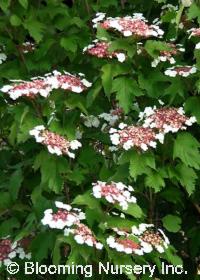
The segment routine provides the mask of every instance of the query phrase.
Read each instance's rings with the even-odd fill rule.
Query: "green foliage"
[[[177,216],[172,215],[168,215],[166,216],[162,219],[162,221],[164,226],[168,231],[176,233],[177,232],[181,229],[181,218]]]
[[[27,251],[32,253],[32,261],[42,264],[93,264],[95,268],[99,261],[116,264],[137,265],[155,264],[158,269],[151,279],[178,279],[176,275],[161,275],[161,261],[175,265],[183,264],[188,273],[188,279],[195,279],[200,252],[199,230],[200,196],[199,184],[200,174],[200,129],[200,96],[200,51],[194,47],[199,41],[199,37],[190,37],[187,31],[200,25],[200,7],[197,0],[188,8],[181,6],[180,1],[154,0],[138,0],[134,1],[114,0],[79,0],[75,1],[53,0],[48,1],[14,0],[0,0],[0,9],[0,86],[9,85],[16,79],[29,81],[34,77],[42,77],[53,70],[64,71],[74,74],[83,73],[92,86],[79,94],[62,89],[54,89],[47,98],[38,95],[34,98],[21,97],[13,101],[6,92],[0,91],[0,239],[9,236],[13,240],[28,240]],[[198,122],[183,131],[166,133],[164,143],[145,151],[136,147],[126,150],[121,147],[112,153],[109,132],[110,128],[117,128],[120,122],[136,126],[143,124],[139,119],[139,113],[149,106],[161,107],[162,100],[167,107],[184,107],[187,116],[195,116]],[[154,223],[157,230],[162,227],[172,243],[164,253],[153,252],[142,256],[124,254],[108,247],[106,239],[116,227],[128,231],[142,223]],[[104,250],[97,250],[84,244],[79,244],[70,236],[66,236],[58,229],[54,230],[42,225],[41,220],[46,209],[54,209],[56,200],[82,209],[87,218],[82,222],[90,227],[95,236],[104,246]],[[143,13],[151,24],[156,17],[162,21],[160,25],[165,33],[163,38],[153,37],[146,38],[137,36],[123,37],[121,33],[114,30],[105,30],[99,24],[95,30],[92,20],[96,12],[105,12],[107,17],[115,17]],[[60,135],[69,140],[78,139],[82,145],[75,153],[75,160],[65,155],[58,156],[50,153],[45,145],[36,142],[29,132],[37,125],[43,125],[49,130]],[[128,186],[133,186],[137,202],[129,204],[127,210],[116,203],[110,203],[104,198],[98,199],[93,196],[92,185],[99,180],[107,182],[121,182]],[[168,60],[153,68],[151,64],[161,53],[173,51],[172,41],[183,45],[187,52],[175,55],[176,65],[196,65],[198,72],[188,77],[170,77],[164,74],[166,69],[172,66]],[[83,49],[95,39],[107,39],[110,43],[108,53],[125,53],[126,60],[122,63],[115,57],[99,58],[83,53]],[[83,275],[52,276],[48,275],[46,280],[83,279]],[[116,276],[120,279],[150,279],[148,274],[138,276],[125,274]],[[86,125],[84,120],[91,116],[97,117],[100,123],[98,127]],[[112,123],[97,116],[104,113],[110,113],[110,119],[118,118]],[[113,279],[113,275],[94,275],[91,279]],[[24,44],[29,40],[34,46],[33,50],[24,51]],[[177,4],[178,9],[169,8],[161,9],[164,4]],[[0,268],[0,279],[6,279],[4,268]],[[16,280],[27,279],[21,274],[16,274]],[[7,57],[5,61],[1,57],[5,53]]]

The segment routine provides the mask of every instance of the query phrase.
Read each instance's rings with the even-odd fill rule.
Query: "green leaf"
[[[59,193],[63,187],[64,181],[63,177],[60,174],[67,173],[68,169],[68,163],[66,159],[65,158],[61,158],[50,154],[46,151],[42,151],[38,156],[37,154],[34,164],[34,169],[36,170],[40,168],[42,178],[41,183],[45,185],[50,189],[56,193]]]
[[[161,175],[158,173],[160,172],[149,170],[147,177],[145,179],[145,184],[146,186],[151,188],[155,190],[155,192],[159,192],[161,189],[165,187],[165,182]]]
[[[89,91],[87,95],[87,107],[90,107],[93,103],[95,99],[96,99],[100,92],[102,88],[101,82],[98,79],[93,85],[91,89]]]
[[[106,96],[108,96],[109,97],[111,92],[112,86],[113,73],[112,72],[112,66],[111,64],[107,64],[102,67],[102,71],[103,73],[101,77],[102,79],[102,83]]]
[[[92,191],[88,192],[82,195],[78,195],[73,201],[72,204],[82,205],[86,205],[91,209],[100,209],[100,204],[98,200],[94,198],[91,194],[91,192]]]
[[[9,192],[5,192],[1,191],[0,200],[0,213],[6,209],[11,207],[12,206],[12,202],[11,197]]]
[[[124,109],[125,113],[128,113],[130,110],[133,104],[133,102],[136,96],[140,96],[143,95],[143,94],[138,85],[136,81],[132,79],[130,79],[126,77],[120,77],[118,78],[117,78],[113,81],[112,92],[116,92],[116,97],[119,102],[119,105]]]
[[[160,51],[167,51],[172,49],[167,45],[167,43],[159,41],[152,40],[148,40],[145,44],[145,49],[150,56],[153,57],[157,57],[160,53]]]
[[[174,233],[178,232],[181,228],[181,226],[180,226],[182,221],[180,217],[173,215],[168,215],[166,216],[162,219],[163,225],[169,232],[173,232]]]
[[[198,177],[193,168],[191,168],[183,164],[179,164],[175,169],[178,175],[177,178],[180,182],[183,187],[185,187],[189,195],[190,195],[194,192],[195,188],[196,181]]]
[[[20,227],[20,224],[17,218],[15,217],[11,217],[13,218],[8,218],[2,222],[1,221],[0,228],[0,237],[3,237],[12,235],[14,230],[15,229]]]
[[[136,45],[134,46],[130,44],[128,40],[123,39],[119,39],[114,41],[113,41],[110,46],[109,49],[110,52],[117,51],[119,51],[120,53],[121,50],[127,52],[128,56],[131,58],[135,54],[136,50]]]
[[[200,155],[199,150],[200,144],[191,134],[186,132],[179,133],[174,143],[173,157],[174,159],[178,158],[187,166],[193,167],[197,169],[200,169]]]
[[[200,123],[200,109],[199,111],[200,105],[200,97],[196,96],[195,96],[188,98],[186,102],[185,101],[185,105],[184,108],[186,112],[189,112],[197,118],[198,123]]]
[[[10,5],[11,1],[12,0],[1,0],[0,3],[0,7],[5,13]]]
[[[130,164],[129,171],[131,176],[136,180],[138,176],[143,174],[147,174],[149,170],[149,168],[155,169],[155,159],[153,155],[154,154],[148,153],[139,154],[137,151],[132,151],[130,157]]]
[[[198,23],[200,24],[200,7],[195,3],[193,3],[190,7],[188,11],[188,14],[187,15],[189,20],[196,18],[198,19]]]
[[[17,199],[19,190],[23,181],[23,176],[22,171],[21,169],[17,169],[11,176],[10,180],[9,187],[10,194],[13,200],[16,200]]]
[[[19,2],[22,6],[23,7],[26,9],[28,8],[28,0],[18,0]]]
[[[119,209],[123,212],[132,216],[136,218],[141,218],[143,216],[143,212],[139,205],[133,203],[129,203],[128,208],[127,210],[123,210],[122,208],[115,205],[115,208]]]
[[[40,232],[33,241],[31,245],[31,251],[32,249],[34,259],[35,259],[39,262],[42,260],[47,258],[48,257],[48,253],[53,251],[54,246],[55,242],[55,236],[54,232],[48,232],[48,234],[45,232]]]
[[[36,42],[38,43],[42,40],[45,27],[43,23],[40,22],[35,19],[31,18],[30,18],[26,20],[24,24],[25,29],[27,29],[32,37],[33,37]]]
[[[60,43],[60,44],[64,49],[73,53],[76,53],[77,49],[77,38],[72,36],[68,37],[67,38],[65,37],[61,38]]]
[[[16,26],[20,26],[21,24],[22,23],[20,18],[16,15],[12,15],[10,18],[11,25]]]

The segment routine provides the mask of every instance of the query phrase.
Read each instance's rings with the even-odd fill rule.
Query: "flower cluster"
[[[82,114],[81,113],[81,117],[82,117],[84,122],[83,122],[86,127],[95,127],[95,128],[99,127],[100,123],[99,119],[97,119],[99,118],[93,115],[90,115],[86,116]]]
[[[109,48],[111,44],[110,42],[94,40],[93,43],[88,46],[84,48],[83,52],[87,52],[89,54],[93,56],[95,56],[99,58],[117,58],[119,62],[124,62],[126,58],[126,56],[123,52],[117,51],[109,51]]]
[[[104,120],[110,125],[108,126],[112,126],[116,124],[116,122],[118,122],[122,117],[124,113],[123,109],[119,107],[116,107],[116,108],[109,111],[111,112],[107,113],[101,113],[99,116],[99,118]]]
[[[175,64],[176,62],[174,58],[174,56],[178,55],[180,53],[185,51],[181,44],[177,44],[177,45],[170,43],[167,45],[169,46],[171,50],[166,50],[160,51],[160,55],[159,56],[155,58],[151,65],[153,66],[151,67],[156,67],[160,62],[164,62],[168,61],[171,64]]]
[[[181,0],[182,4],[184,7],[188,7],[192,5],[193,1],[194,0]]]
[[[92,85],[92,84],[85,79],[86,78],[79,78],[82,76],[84,77],[84,74],[80,73],[79,74],[80,77],[76,76],[64,71],[64,74],[61,74],[63,73],[57,71],[53,71],[53,73],[46,74],[45,76],[48,83],[49,84],[51,85],[53,89],[62,89],[71,91],[76,93],[80,93],[85,90]]]
[[[52,90],[52,87],[48,84],[44,78],[34,78],[30,81],[27,81],[15,80],[13,85],[6,85],[1,88],[1,91],[8,94],[9,95],[11,99],[15,100],[22,96],[27,96],[25,97],[33,98],[37,95],[40,95],[46,98]]]
[[[45,210],[43,219],[41,221],[43,225],[47,225],[52,229],[59,229],[64,230],[64,235],[66,236],[73,235],[75,240],[78,244],[85,244],[89,246],[95,247],[98,249],[102,249],[103,245],[99,242],[97,240],[92,232],[87,226],[80,222],[85,219],[85,213],[84,213],[78,208],[72,208],[71,205],[65,204],[61,202],[57,201],[56,200],[55,204],[58,209],[55,213],[53,209],[49,209]]]
[[[172,77],[180,76],[185,77],[187,77],[197,72],[197,68],[194,66],[175,66],[170,68],[169,68],[165,71],[165,75]]]
[[[183,108],[182,107],[178,108],[171,107],[167,108],[168,107],[164,107],[157,109],[155,105],[152,109],[152,107],[146,107],[144,111],[139,114],[140,120],[143,120],[143,127],[148,128],[153,128],[158,129],[161,133],[176,132],[180,130],[185,130],[186,126],[190,126],[197,121],[195,117],[190,117],[190,118],[186,116]]]
[[[109,125],[109,126],[113,126],[114,125],[122,118],[124,114],[123,109],[117,107],[114,109],[110,110],[110,112],[106,113],[102,113],[97,116],[91,115],[86,116],[82,114],[81,115],[84,121],[84,125],[87,127],[96,127],[96,128],[100,126],[100,120],[103,120],[107,123],[103,123],[101,130],[102,130]]]
[[[154,225],[150,224],[140,224],[139,227],[133,226],[132,229],[132,234],[139,236],[139,239],[143,248],[148,248],[149,253],[150,252],[155,248],[159,253],[163,253],[168,247],[170,243],[168,238],[167,237],[161,229],[155,230]]]
[[[77,208],[73,208],[69,205],[61,202],[56,201],[55,204],[58,209],[59,210],[55,213],[54,214],[53,209],[49,209],[45,210],[43,219],[41,221],[43,225],[47,225],[51,228],[56,229],[63,229],[66,227],[70,227],[77,224],[78,222],[79,224],[81,220],[85,219],[85,215],[81,210]]]
[[[162,144],[164,139],[164,138],[162,134],[156,134],[156,133],[153,129],[140,126],[135,126],[133,125],[129,126],[125,124],[121,123],[118,130],[113,128],[110,129],[110,138],[112,142],[112,144],[121,147],[123,147],[123,149],[128,150],[134,147],[138,148],[144,151],[148,150],[151,147],[156,148],[157,144],[156,141],[159,140]]]
[[[147,21],[143,16],[142,14],[138,13],[133,14],[133,16],[119,17],[114,18],[110,17],[106,18],[104,13],[97,13],[95,19],[93,19],[94,27],[97,27],[97,23],[100,23],[101,28],[106,29],[112,29],[117,31],[123,34],[124,37],[135,36],[144,38],[155,37],[162,37],[164,33],[159,27],[159,26],[154,24],[150,25],[149,25]]]
[[[18,257],[21,259],[25,259],[25,258],[29,259],[31,258],[31,254],[26,254],[24,250],[20,245],[19,242],[15,242],[13,243],[9,237],[5,237],[7,238],[0,239],[0,268],[2,264],[6,266],[10,264],[14,258]]]
[[[123,252],[127,254],[131,254],[142,255],[144,254],[142,248],[139,241],[132,240],[130,236],[121,238],[123,237],[118,238],[111,236],[109,236],[106,241],[110,248],[114,249],[119,252]]]
[[[169,244],[169,240],[161,229],[156,230],[152,224],[141,224],[137,227],[133,226],[130,231],[129,229],[123,229],[115,228],[111,229],[115,232],[115,236],[111,235],[107,238],[107,243],[109,247],[114,249],[119,252],[123,252],[127,254],[132,254],[143,255],[147,253],[151,253],[154,249],[160,253],[164,253],[167,248],[168,248]]]
[[[36,142],[41,143],[46,146],[47,146],[49,152],[53,154],[57,154],[59,156],[63,154],[67,154],[70,158],[75,158],[75,154],[71,151],[75,150],[82,146],[80,142],[78,140],[74,140],[70,141],[59,135],[46,129],[43,125],[41,125],[37,126],[29,131],[30,135],[34,136],[36,140]]]
[[[97,199],[104,198],[110,203],[115,204],[119,204],[122,208],[123,210],[127,210],[129,205],[129,203],[136,203],[136,201],[137,201],[135,197],[131,195],[131,191],[132,193],[134,189],[133,190],[132,186],[127,186],[120,182],[116,183],[114,182],[108,183],[100,181],[97,181],[97,183],[93,183],[93,193],[94,197],[99,198]]]
[[[35,44],[31,42],[27,41],[28,42],[24,42],[20,47],[23,52],[23,53],[27,53],[32,52],[35,50]]]
[[[53,89],[62,89],[71,91],[77,93],[79,93],[85,90],[86,90],[86,88],[91,86],[91,82],[90,84],[86,79],[78,77],[66,72],[63,74],[57,71],[53,71],[53,73],[46,74],[44,77],[36,77],[31,79],[31,81],[27,81],[15,80],[13,85],[6,85],[2,88],[1,89],[2,92],[8,93],[11,99],[15,100],[22,96],[27,96],[25,97],[33,98],[37,95],[42,95],[40,96],[47,97]]]
[[[70,234],[71,234],[74,236],[74,240],[79,244],[85,244],[91,247],[95,247],[95,248],[100,250],[103,248],[103,244],[97,241],[97,240],[92,232],[90,228],[89,228],[85,225],[81,223],[77,223],[79,224],[75,225],[75,228],[71,229],[72,228],[68,228],[64,230],[64,235],[67,236]]]

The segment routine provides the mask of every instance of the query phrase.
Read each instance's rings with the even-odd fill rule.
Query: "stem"
[[[181,19],[182,14],[184,10],[184,7],[185,6],[181,5],[176,17],[176,32],[177,34],[178,30]]]
[[[90,17],[90,8],[88,2],[88,0],[85,0],[85,6],[88,14]]]
[[[121,5],[122,9],[125,9],[125,4],[126,0],[121,0]]]
[[[149,191],[149,204],[150,202],[149,211],[149,223],[153,223],[154,212],[154,208],[155,200],[153,196],[153,192],[151,188]]]
[[[196,209],[200,215],[200,206],[196,203],[193,204]]]

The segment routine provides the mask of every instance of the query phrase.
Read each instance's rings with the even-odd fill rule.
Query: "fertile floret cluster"
[[[21,259],[25,259],[25,258],[29,259],[31,258],[31,254],[26,254],[23,248],[21,247],[19,242],[12,242],[12,241],[9,237],[5,237],[7,238],[0,239],[0,267],[3,265],[7,266],[8,265],[13,261],[11,260],[17,257]]]
[[[72,151],[77,149],[83,145],[77,140],[74,140],[70,141],[59,135],[46,129],[43,125],[41,125],[37,126],[29,131],[30,135],[34,136],[36,140],[36,142],[41,143],[46,146],[47,146],[49,152],[53,154],[55,154],[59,156],[65,154],[72,158],[75,158],[75,154]]]
[[[164,138],[162,134],[156,134],[156,133],[153,129],[145,127],[139,126],[135,126],[133,125],[129,126],[125,124],[121,123],[119,126],[119,129],[110,128],[110,138],[112,142],[112,144],[121,147],[126,150],[128,150],[134,147],[144,151],[148,150],[151,147],[156,148],[157,144],[156,141],[159,140],[162,144],[164,139]]]
[[[153,66],[151,67],[156,67],[160,62],[164,62],[168,61],[171,64],[175,64],[176,62],[175,58],[173,58],[182,52],[186,51],[185,50],[182,45],[178,44],[177,45],[170,43],[168,43],[168,48],[169,46],[170,50],[166,50],[160,51],[160,52],[159,56],[155,58],[151,65]]]
[[[154,24],[150,25],[149,25],[147,21],[143,16],[142,14],[138,13],[133,14],[133,16],[120,17],[112,18],[113,17],[104,18],[107,16],[103,13],[97,13],[95,19],[93,19],[94,27],[97,27],[97,23],[100,23],[101,28],[108,30],[111,29],[118,31],[126,37],[133,36],[145,38],[154,37],[162,37],[164,33],[159,27],[159,26]]]
[[[45,210],[43,219],[41,221],[43,225],[47,225],[51,228],[56,229],[63,229],[66,227],[70,227],[77,224],[78,223],[82,220],[85,219],[85,215],[81,210],[77,208],[73,208],[69,205],[61,202],[56,201],[55,204],[58,209],[57,212],[54,213],[53,209],[49,209]]]
[[[124,62],[126,58],[126,54],[125,56],[124,52],[116,51],[109,51],[109,46],[110,48],[111,44],[112,43],[105,41],[94,40],[93,43],[88,46],[84,48],[83,52],[85,52],[93,56],[95,56],[99,58],[117,58],[119,62]]]
[[[35,44],[31,42],[27,41],[28,42],[24,42],[20,47],[23,52],[23,53],[27,53],[32,52],[35,50]]]
[[[142,255],[144,254],[139,241],[136,239],[137,240],[132,240],[130,236],[126,237],[122,237],[118,238],[117,237],[109,236],[106,241],[110,248],[114,249],[119,252],[123,252],[127,254],[131,254]]]
[[[187,77],[197,72],[197,68],[194,66],[175,66],[170,68],[169,68],[165,71],[165,75],[172,77],[180,76],[185,77]]]
[[[69,74],[71,73],[64,72],[64,74],[61,73],[57,71],[53,71],[53,73],[46,74],[44,77],[40,77],[32,78],[31,81],[27,81],[15,80],[13,85],[6,85],[2,88],[1,89],[2,92],[8,93],[11,99],[15,100],[22,96],[33,98],[37,95],[42,95],[40,96],[47,97],[53,89],[62,89],[70,91],[77,93],[79,93],[85,90],[86,90],[86,88],[91,86],[91,82],[90,84],[85,78],[81,79],[80,77]]]
[[[134,226],[132,228],[132,234],[138,236],[142,246],[148,248],[150,253],[154,248],[160,253],[163,253],[168,247],[170,243],[168,238],[167,237],[161,229],[156,230],[152,224],[140,224],[138,227]]]
[[[99,198],[104,198],[110,203],[115,204],[119,204],[122,208],[123,210],[127,210],[130,203],[136,203],[136,198],[130,193],[134,191],[134,190],[131,186],[127,186],[120,182],[116,183],[114,182],[108,183],[100,181],[97,181],[97,183],[93,183],[93,194],[96,198],[101,199]]]
[[[144,111],[140,113],[139,117],[143,122],[143,127],[147,128],[154,128],[158,130],[162,133],[174,132],[178,132],[180,130],[184,130],[189,126],[196,122],[196,118],[194,117],[190,117],[190,118],[186,116],[183,108],[165,107],[157,109],[155,105],[152,109],[152,107],[146,107]]]
[[[146,253],[150,253],[154,250],[158,251],[159,253],[163,253],[168,248],[169,244],[169,240],[161,229],[156,230],[152,224],[140,224],[138,227],[134,226],[130,230],[117,228],[112,228],[116,235],[110,235],[107,239],[107,243],[109,247],[114,249],[119,252],[123,252],[127,254],[132,254],[143,255]]]
[[[103,244],[97,241],[96,237],[95,237],[90,228],[85,225],[81,223],[77,223],[79,224],[75,225],[75,228],[71,229],[72,228],[68,228],[64,230],[64,235],[67,236],[71,234],[74,236],[75,241],[79,244],[85,244],[91,247],[95,247],[95,248],[100,250],[103,248]]]

